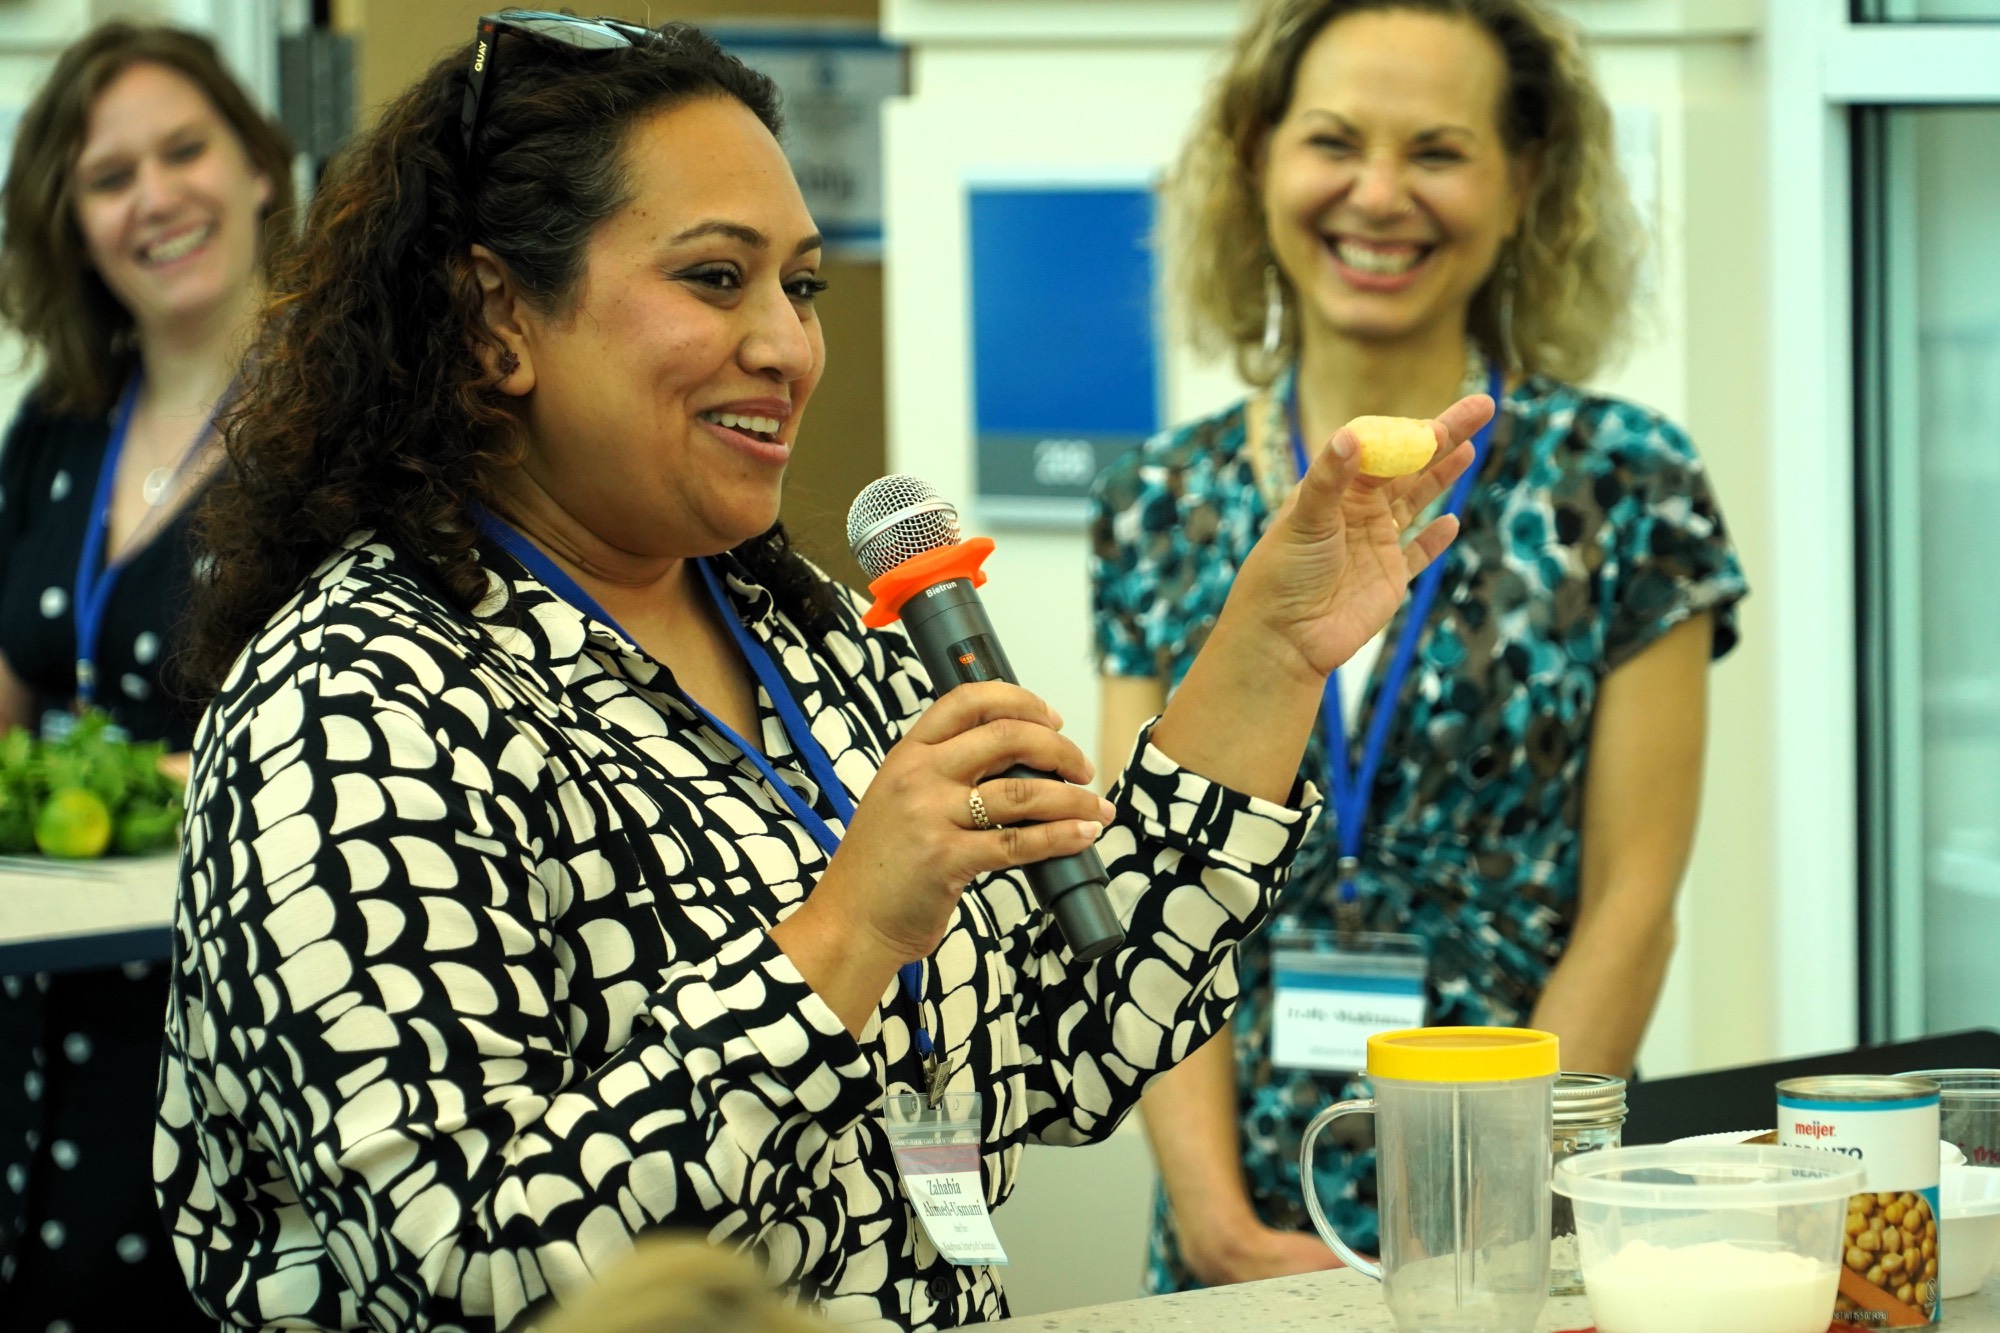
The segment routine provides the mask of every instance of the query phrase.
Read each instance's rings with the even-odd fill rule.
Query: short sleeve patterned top
[[[1718,658],[1737,641],[1734,606],[1748,590],[1700,461],[1682,431],[1649,409],[1534,376],[1509,391],[1400,698],[1371,795],[1356,881],[1367,929],[1420,934],[1430,946],[1429,1021],[1442,1024],[1516,1024],[1526,1020],[1571,933],[1579,888],[1583,794],[1594,705],[1604,678],[1684,619],[1711,612]],[[1216,619],[1236,573],[1293,477],[1288,462],[1254,461],[1246,444],[1247,403],[1161,434],[1105,472],[1093,497],[1093,593],[1097,651],[1103,672],[1179,683]],[[1276,1068],[1271,1061],[1269,945],[1260,934],[1243,946],[1244,1000],[1234,1019],[1243,1152],[1255,1208],[1269,1226],[1304,1228],[1297,1155],[1304,1123],[1329,1101],[1361,1093],[1339,1076]],[[1330,1219],[1357,1248],[1374,1250],[1373,1146],[1365,1136],[1330,1143],[1314,1165],[1317,1188]],[[1307,929],[1334,929],[1336,824],[1331,807],[1304,843],[1277,915]],[[1181,1262],[1162,1197],[1149,1262],[1148,1289],[1175,1290],[1194,1284]],[[1323,732],[1308,749],[1305,773],[1324,774]],[[1380,687],[1380,660],[1361,707],[1371,717]],[[1384,641],[1400,636],[1407,603]]]

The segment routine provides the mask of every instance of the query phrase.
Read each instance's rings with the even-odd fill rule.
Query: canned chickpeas
[[[1864,1162],[1863,1190],[1849,1200],[1833,1331],[1838,1332],[1931,1325],[1942,1317],[1939,1295],[1939,1087],[1922,1078],[1853,1075],[1790,1079],[1777,1084],[1778,1142],[1840,1153]]]

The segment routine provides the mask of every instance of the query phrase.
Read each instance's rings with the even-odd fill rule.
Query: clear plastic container
[[[1941,1069],[1914,1071],[1898,1077],[1927,1079],[1940,1087],[1941,1138],[1957,1145],[1967,1164],[1975,1167],[2000,1168],[2000,1069]]]
[[[1711,1144],[1610,1149],[1566,1159],[1555,1168],[1554,1190],[1574,1203],[1583,1278],[1593,1318],[1600,1333],[1824,1333],[1834,1313],[1847,1200],[1861,1185],[1863,1165],[1839,1154],[1767,1145]]]
[[[1550,1226],[1551,1089],[1559,1069],[1556,1037],[1522,1029],[1443,1027],[1376,1034],[1368,1040],[1367,1070],[1376,1097],[1328,1106],[1308,1125],[1301,1148],[1307,1207],[1320,1234],[1350,1268],[1381,1281],[1392,1319],[1401,1333],[1530,1333],[1547,1298]],[[1382,1252],[1379,1265],[1351,1250],[1329,1224],[1312,1187],[1312,1148],[1320,1132],[1336,1118],[1372,1112],[1377,1120],[1377,1179]]]

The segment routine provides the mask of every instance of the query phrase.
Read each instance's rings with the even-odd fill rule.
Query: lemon
[[[34,835],[36,845],[47,856],[70,859],[86,859],[102,856],[111,839],[113,828],[110,812],[100,797],[85,788],[67,787],[51,793],[36,816]]]

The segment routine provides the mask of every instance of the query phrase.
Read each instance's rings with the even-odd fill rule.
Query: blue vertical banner
[[[1151,181],[1129,178],[1103,181],[975,181],[968,184],[971,340],[976,492],[983,517],[1069,527],[1083,521],[1090,485],[1101,468],[1160,429],[1162,394],[1155,228],[1156,196]]]

